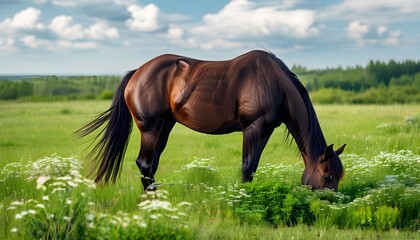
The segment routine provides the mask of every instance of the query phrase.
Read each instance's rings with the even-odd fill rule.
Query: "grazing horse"
[[[158,167],[160,157],[167,143],[169,135],[176,122],[180,123],[196,131],[209,134],[225,134],[237,131],[243,131],[242,182],[250,182],[257,169],[260,156],[274,129],[284,123],[297,145],[303,158],[305,167],[301,180],[303,185],[311,185],[314,189],[323,188],[338,189],[338,183],[343,175],[343,166],[338,156],[343,152],[345,145],[334,151],[333,145],[327,146],[315,112],[308,93],[295,74],[290,71],[285,64],[272,53],[256,50],[227,61],[206,61],[175,55],[168,54],[159,56],[149,61],[137,69],[127,73],[116,90],[111,107],[76,132],[81,137],[88,135],[106,123],[105,127],[96,137],[102,136],[90,154],[94,161],[91,173],[96,172],[95,181],[115,181],[122,163],[132,127],[133,119],[141,134],[141,142],[140,151],[136,163],[142,175],[141,181],[145,190],[154,190],[154,175]]]

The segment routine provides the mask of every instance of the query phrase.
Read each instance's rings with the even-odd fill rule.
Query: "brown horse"
[[[225,61],[206,61],[175,55],[161,55],[149,61],[137,69],[129,72],[122,80],[116,91],[110,108],[76,132],[81,136],[85,136],[107,123],[105,127],[96,138],[103,135],[90,154],[95,159],[91,174],[96,171],[95,182],[116,180],[128,142],[133,119],[141,133],[141,143],[140,152],[136,161],[142,175],[142,183],[145,190],[154,189],[154,175],[158,167],[160,156],[164,149],[173,126],[178,122],[196,131],[209,134],[223,134],[239,131],[243,131],[242,182],[249,182],[256,171],[261,154],[274,129],[284,123],[297,144],[306,165],[302,177],[302,184],[318,188],[338,189],[338,183],[343,174],[343,166],[338,156],[343,152],[345,145],[334,151],[332,145],[327,146],[315,112],[307,92],[294,73],[279,59],[274,54],[262,51],[252,51],[231,60]]]

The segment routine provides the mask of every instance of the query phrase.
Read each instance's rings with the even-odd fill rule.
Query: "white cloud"
[[[98,21],[87,29],[85,30],[86,34],[89,39],[95,39],[99,40],[106,39],[116,39],[119,37],[119,33],[116,27],[109,28],[105,21]]]
[[[0,22],[0,32],[3,31],[13,32],[19,30],[31,30],[35,29],[40,30],[44,29],[44,25],[41,23],[39,23],[39,19],[41,14],[41,11],[35,8],[31,7],[29,7],[15,14],[12,18],[8,18]]]
[[[42,40],[41,40],[37,38],[33,35],[27,35],[21,38],[20,39],[20,40],[24,45],[29,47],[32,48],[36,48],[42,45],[48,46],[49,42],[50,41]]]
[[[2,55],[2,54],[16,51],[15,44],[15,42],[13,38],[8,37],[6,38],[0,38],[0,55]]]
[[[103,21],[99,21],[85,29],[81,24],[75,24],[72,16],[61,15],[54,18],[51,22],[49,26],[50,29],[61,38],[64,39],[74,40],[87,38],[92,40],[115,39],[119,37],[119,31],[114,27],[110,27]]]
[[[396,45],[400,42],[400,38],[401,34],[400,31],[389,31],[385,25],[374,25],[367,21],[356,20],[349,23],[347,27],[347,33],[348,37],[356,41],[358,45],[362,46],[368,44]]]
[[[76,42],[65,40],[61,40],[57,43],[59,47],[66,49],[94,49],[98,47],[98,44],[95,42],[90,41],[82,42]]]
[[[172,39],[180,39],[182,38],[184,34],[184,30],[178,27],[169,27],[167,35],[167,38]]]
[[[49,28],[60,37],[62,38],[69,39],[80,39],[84,37],[83,25],[79,24],[75,24],[73,21],[73,17],[64,15],[60,15],[52,19],[51,24],[50,22]]]
[[[253,36],[253,37],[278,35],[295,38],[304,38],[317,33],[318,29],[314,26],[315,12],[311,10],[300,9],[290,10],[282,10],[281,4],[272,3],[270,6],[266,5],[260,6],[247,0],[233,0],[221,10],[214,14],[208,14],[203,17],[204,24],[193,29],[192,33],[199,35],[222,36],[233,39]]]
[[[161,27],[160,22],[160,10],[155,4],[149,4],[144,7],[141,7],[137,5],[130,5],[127,9],[131,14],[131,18],[126,21],[126,24],[129,29],[133,31],[146,32],[158,31]]]
[[[54,5],[62,7],[77,7],[84,6],[88,4],[112,4],[123,5],[128,6],[128,5],[136,3],[136,0],[88,0],[90,1],[84,0],[50,0],[49,2]],[[44,3],[48,1],[47,0],[39,1]]]
[[[57,6],[64,7],[75,7],[79,5],[79,1],[67,0],[52,0],[51,3]]]
[[[187,42],[188,46],[194,48],[198,48],[206,50],[222,49],[237,48],[244,46],[242,45],[244,44],[239,41],[225,40],[220,38],[216,39],[212,39],[205,41],[199,40],[195,38],[188,38],[186,42]]]
[[[319,17],[321,19],[365,19],[377,22],[385,23],[406,20],[420,19],[420,1],[416,0],[397,0],[399,1],[391,0],[372,1],[364,0],[345,0],[345,1],[327,8],[320,12]]]
[[[367,24],[363,21],[353,21],[348,25],[347,30],[348,36],[353,39],[358,40],[363,38],[363,36],[369,32],[369,25]]]

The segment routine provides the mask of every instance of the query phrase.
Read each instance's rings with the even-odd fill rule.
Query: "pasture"
[[[3,217],[0,221],[0,239],[26,238],[30,237],[56,239],[82,237],[90,239],[139,239],[160,238],[237,239],[251,238],[268,239],[334,239],[338,236],[343,239],[420,239],[419,227],[420,195],[420,105],[314,105],[327,142],[336,146],[347,144],[342,160],[347,174],[340,184],[338,193],[327,191],[313,191],[300,186],[300,178],[303,168],[303,161],[298,153],[296,144],[285,141],[284,125],[275,130],[263,153],[256,176],[251,184],[240,184],[241,175],[242,133],[215,136],[200,134],[177,124],[172,132],[166,149],[163,153],[155,181],[162,184],[155,194],[143,194],[138,168],[134,162],[139,150],[139,133],[134,127],[120,176],[115,184],[94,186],[86,177],[90,165],[82,159],[89,145],[71,134],[93,117],[109,107],[110,101],[68,101],[44,103],[0,102],[0,212]]]

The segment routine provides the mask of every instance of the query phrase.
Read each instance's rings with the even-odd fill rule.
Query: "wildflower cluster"
[[[319,190],[315,191],[299,186],[289,179],[291,174],[300,175],[299,167],[268,164],[260,168],[256,176],[257,180],[249,184],[241,185],[243,189],[233,185],[218,194],[219,200],[228,202],[228,206],[233,208],[237,217],[250,223],[266,220],[275,225],[292,225],[301,223],[312,224],[318,224],[328,227],[333,225],[344,228],[362,227],[383,230],[394,228],[405,228],[416,229],[420,227],[418,219],[420,193],[419,176],[420,156],[414,154],[410,151],[405,150],[392,153],[383,152],[369,160],[358,155],[347,154],[343,156],[343,162],[346,166],[346,180],[340,186],[341,192],[334,192],[330,190]],[[290,177],[295,180],[299,177]]]
[[[303,171],[302,166],[298,165],[299,164],[291,165],[277,164],[275,165],[270,163],[266,163],[264,166],[260,166],[254,176],[257,179],[263,179],[274,178],[279,180],[280,181],[292,182],[299,178]]]
[[[247,194],[245,188],[244,188],[237,183],[233,183],[235,184],[228,185],[227,187],[220,186],[215,189],[212,189],[214,198],[215,198],[220,201],[225,202],[228,206],[233,207],[234,205],[239,203],[243,199],[251,197],[249,196],[251,195]]]
[[[12,178],[13,177],[17,178],[21,177],[24,173],[20,171],[23,167],[23,166],[21,163],[17,162],[11,162],[13,163],[6,164],[0,172],[0,182],[4,182],[8,179]]]
[[[157,220],[163,218],[175,220],[174,223],[179,223],[180,218],[187,216],[187,214],[178,208],[183,208],[192,204],[187,202],[182,202],[176,205],[178,206],[173,206],[171,202],[168,201],[168,192],[165,190],[157,190],[155,191],[149,191],[142,195],[142,202],[138,204],[139,209],[149,218],[153,220]]]
[[[154,192],[148,192],[142,195],[142,201],[138,206],[139,211],[129,213],[121,211],[114,214],[91,212],[86,215],[88,230],[86,234],[86,238],[91,239],[171,239],[180,238],[187,239],[193,237],[182,219],[188,215],[179,209],[192,205],[186,202],[182,202],[174,206],[167,199],[168,192],[161,190]]]
[[[420,169],[420,156],[414,154],[408,150],[403,150],[392,153],[383,152],[369,160],[358,155],[352,154],[343,155],[343,161],[346,165],[346,179],[351,179],[351,181],[346,181],[341,189],[346,194],[351,195],[351,201],[337,202],[324,202],[320,208],[320,202],[314,203],[312,207],[316,212],[317,219],[328,219],[341,227],[357,227],[374,228],[382,230],[386,230],[395,227],[406,227],[414,229],[419,228],[418,216],[417,214],[420,210],[420,205],[418,199],[420,199],[420,185],[418,185]],[[357,189],[357,193],[352,192],[354,187]],[[362,184],[370,181],[372,184]]]
[[[359,155],[353,154],[347,154],[342,157],[345,165],[346,173],[347,178],[352,178],[353,180],[372,179],[378,176],[384,179],[381,183],[385,184],[400,181],[404,182],[407,185],[413,185],[418,182],[420,174],[420,155],[415,155],[411,150],[400,150],[400,151],[393,153],[382,152],[378,155],[369,160]]]
[[[186,170],[198,168],[201,168],[209,170],[215,172],[217,171],[217,168],[215,166],[211,165],[215,158],[214,157],[210,158],[202,158],[194,157],[194,161],[188,164],[183,166],[182,169]]]
[[[84,233],[80,229],[84,224],[85,220],[84,216],[87,212],[88,198],[86,193],[91,189],[95,188],[95,184],[90,180],[83,177],[80,172],[82,168],[81,164],[76,158],[63,158],[53,155],[53,156],[40,159],[23,167],[22,175],[29,183],[35,183],[40,194],[40,198],[12,202],[8,210],[18,212],[15,214],[16,226],[10,230],[15,233],[20,237],[49,238],[77,238],[82,237]]]
[[[191,238],[191,234],[182,220],[187,214],[180,210],[187,207],[191,204],[183,201],[175,206],[168,201],[168,192],[160,190],[146,193],[142,196],[142,201],[138,206],[138,211],[130,213],[120,212],[114,214],[95,211],[95,203],[90,200],[91,192],[95,187],[95,183],[81,175],[82,165],[80,161],[74,158],[64,158],[55,155],[40,159],[25,166],[9,164],[3,171],[5,178],[12,175],[6,172],[14,172],[9,169],[20,167],[20,171],[16,169],[19,174],[14,174],[14,177],[19,176],[29,182],[37,189],[38,198],[25,200],[13,201],[6,211],[14,212],[14,220],[9,231],[17,238],[54,239],[147,239],[151,238],[160,239],[171,239],[180,237]]]

